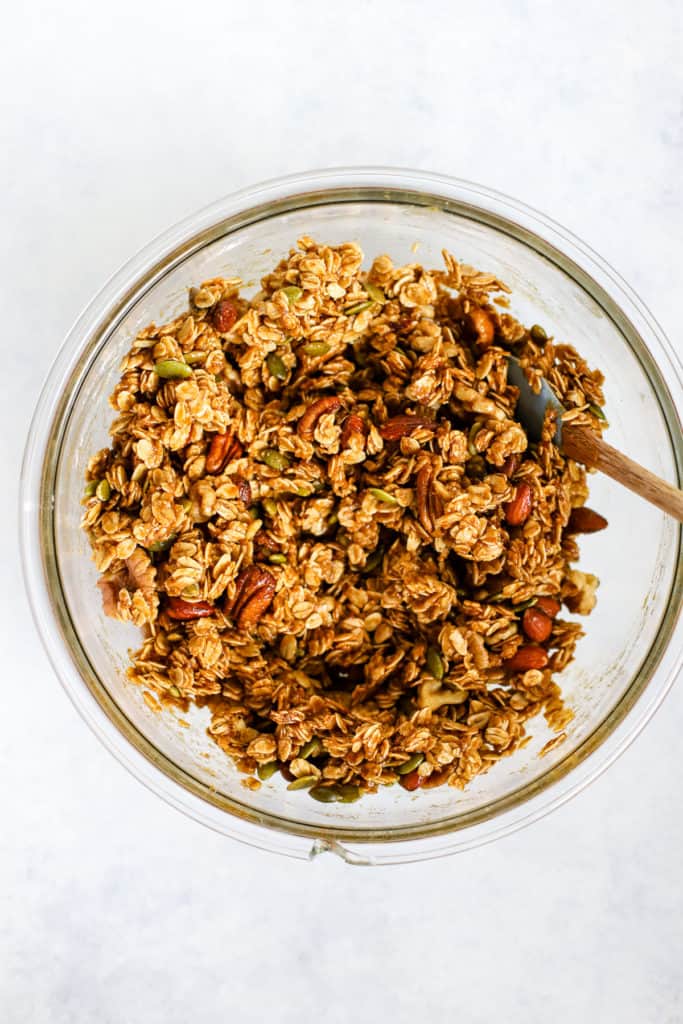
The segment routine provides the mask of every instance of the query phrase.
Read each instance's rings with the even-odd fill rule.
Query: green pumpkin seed
[[[322,803],[337,802],[339,799],[339,794],[335,786],[316,786],[310,789],[309,794],[315,800]]]
[[[373,301],[369,300],[358,303],[349,307],[344,310],[345,313],[350,316],[355,315],[368,309],[373,305]]]
[[[262,500],[262,505],[266,513],[271,517],[276,517],[278,509],[277,502],[273,498],[267,497]]]
[[[316,737],[314,737],[302,747],[298,755],[299,758],[306,760],[310,757],[315,757],[319,755],[323,752],[323,747],[321,741]]]
[[[519,612],[523,611],[536,604],[537,598],[535,597],[530,599],[514,605],[513,606],[515,612]]]
[[[397,499],[389,493],[379,488],[374,488],[369,488],[369,493],[371,494],[379,501],[389,505],[396,506],[399,504]]]
[[[284,454],[272,448],[265,448],[261,454],[262,461],[270,468],[276,471],[282,472],[289,467],[289,458]]]
[[[166,540],[154,542],[147,550],[151,553],[158,553],[163,552],[169,549],[177,538],[177,534],[171,534]]]
[[[400,775],[406,775],[413,771],[421,765],[425,759],[425,755],[422,753],[415,753],[414,755],[401,765],[394,770]]]
[[[251,506],[248,510],[248,514],[251,520],[255,520],[260,518],[259,509],[255,506]]]
[[[548,339],[547,333],[541,325],[535,324],[530,329],[530,334],[533,339],[540,342],[545,341]]]
[[[181,592],[182,597],[187,600],[197,600],[200,596],[200,587],[196,582],[185,587]]]
[[[259,765],[257,769],[257,775],[262,781],[266,781],[269,779],[278,771],[279,765],[277,761],[271,762]]]
[[[363,286],[370,299],[374,302],[382,304],[386,302],[386,297],[382,289],[373,284],[368,282]]]
[[[103,478],[97,485],[95,493],[97,497],[100,501],[105,502],[111,497],[111,488],[107,480]]]
[[[338,518],[338,514],[334,511],[327,519],[327,525],[330,527],[337,525],[339,521]]]
[[[318,777],[315,775],[308,775],[295,779],[288,784],[287,789],[290,790],[297,790],[310,788],[318,781]]]
[[[368,574],[375,570],[382,562],[384,554],[384,548],[380,547],[373,551],[366,560],[365,565],[362,570],[364,574]]]
[[[192,376],[192,370],[187,363],[174,359],[160,360],[155,366],[154,370],[160,378],[167,379],[185,379]]]
[[[287,369],[281,357],[274,353],[270,353],[266,359],[266,364],[270,374],[279,380],[285,380],[287,376]]]
[[[603,410],[600,406],[593,404],[588,405],[588,411],[598,419],[604,422],[607,422],[607,419]]]
[[[335,787],[338,793],[338,801],[344,803],[351,803],[356,801],[360,798],[361,794],[360,788],[354,784],[339,784]]]
[[[96,493],[98,482],[96,481],[89,481],[85,486],[83,494],[84,498],[88,498],[93,497]]]
[[[330,350],[330,345],[324,342],[311,342],[302,346],[302,352],[309,357],[319,357],[327,354]]]
[[[173,685],[169,688],[169,692],[173,697],[177,698],[180,698],[181,696],[180,690],[174,685]]]
[[[287,555],[280,553],[276,553],[269,556],[268,561],[273,564],[287,564]]]
[[[184,358],[186,363],[191,366],[196,365],[205,361],[207,356],[207,352],[197,350],[185,353]]]
[[[294,304],[302,297],[303,293],[302,289],[297,286],[286,286],[281,289],[286,297],[290,305]]]
[[[439,681],[443,679],[445,670],[443,661],[438,651],[434,646],[430,646],[427,651],[426,658],[428,669],[433,678]]]
[[[192,500],[188,497],[184,497],[179,500],[179,504],[183,510],[187,513],[191,512],[193,505]]]

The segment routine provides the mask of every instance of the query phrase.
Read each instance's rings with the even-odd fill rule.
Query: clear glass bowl
[[[353,863],[393,863],[443,855],[484,843],[534,820],[579,791],[623,750],[654,712],[680,669],[682,647],[680,530],[676,523],[603,476],[593,476],[591,503],[611,521],[608,531],[582,540],[582,565],[602,578],[598,606],[588,620],[575,662],[562,675],[563,692],[577,713],[565,743],[541,758],[537,752],[549,737],[541,722],[532,723],[533,743],[474,782],[464,794],[449,788],[409,793],[395,786],[352,805],[319,805],[275,778],[254,793],[243,788],[239,774],[206,735],[207,710],[193,711],[184,727],[172,713],[154,714],[124,675],[128,649],[138,645],[138,631],[103,616],[87,541],[79,527],[84,471],[89,454],[105,445],[112,412],[106,400],[118,376],[119,363],[135,331],[153,320],[160,322],[185,308],[187,286],[219,274],[239,275],[252,285],[305,233],[327,242],[359,241],[368,259],[385,251],[398,261],[440,265],[443,246],[462,260],[496,274],[512,287],[512,312],[526,323],[539,322],[605,372],[610,442],[670,481],[681,480],[683,449],[678,411],[683,407],[681,366],[662,332],[645,307],[609,267],[572,235],[528,207],[475,185],[418,172],[376,169],[315,172],[272,182],[226,198],[169,230],[135,257],[103,288],[72,329],[49,375],[36,412],[25,456],[22,490],[22,546],[27,585],[37,626],[58,676],[82,716],[118,759],[160,796],[217,831],[263,848],[303,858],[330,849]]]

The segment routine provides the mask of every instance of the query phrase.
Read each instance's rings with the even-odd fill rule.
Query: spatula
[[[558,423],[554,442],[571,458],[589,467],[599,470],[678,520],[683,523],[683,492],[650,472],[604,441],[587,428],[568,423],[563,426],[560,418],[564,410],[558,399],[544,378],[539,394],[533,392],[518,361],[512,357],[508,360],[508,381],[519,389],[519,398],[516,411],[517,419],[525,428],[530,440],[539,441],[546,411],[549,406],[558,412]]]

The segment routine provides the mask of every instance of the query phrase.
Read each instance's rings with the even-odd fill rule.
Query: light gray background
[[[185,1024],[191,1022],[416,1021],[672,1024],[683,1020],[681,850],[683,839],[683,685],[679,685],[643,736],[592,789],[542,823],[488,848],[445,861],[385,870],[351,869],[325,856],[309,866],[249,850],[202,829],[150,795],[99,746],[62,694],[36,638],[23,595],[16,545],[15,502],[22,444],[41,380],[74,316],[117,265],[164,227],[223,193],[273,175],[323,165],[368,162],[420,167],[472,178],[510,193],[553,215],[593,245],[634,285],[681,348],[683,91],[683,17],[679,0],[558,4],[531,0],[322,2],[94,3],[14,4],[3,13],[0,96],[2,107],[2,392],[1,615],[4,651],[0,692],[0,1012],[6,1024]]]

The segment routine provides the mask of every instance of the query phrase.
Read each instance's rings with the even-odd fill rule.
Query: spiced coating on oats
[[[111,445],[90,460],[83,514],[107,614],[143,627],[145,635],[128,671],[131,679],[164,701],[209,701],[211,736],[257,786],[280,767],[293,788],[309,789],[316,800],[349,802],[359,794],[398,780],[409,791],[446,784],[460,788],[527,741],[527,722],[541,713],[560,737],[572,716],[555,677],[571,659],[581,626],[557,617],[561,603],[583,614],[595,603],[596,578],[571,566],[578,556],[576,533],[602,519],[582,508],[588,495],[585,471],[554,447],[552,423],[534,446],[514,417],[516,390],[507,383],[506,360],[513,353],[531,377],[545,375],[575,422],[603,429],[601,379],[569,345],[558,345],[536,325],[530,331],[494,303],[506,285],[444,253],[445,268],[436,271],[378,256],[366,272],[357,244],[322,245],[305,236],[263,281],[254,299],[241,298],[239,279],[215,278],[190,292],[188,310],[164,326],[150,325],[134,339],[112,397]]]

